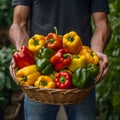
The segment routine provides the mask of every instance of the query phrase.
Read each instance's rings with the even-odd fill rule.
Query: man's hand
[[[103,73],[101,78],[104,78],[106,74],[108,71],[109,67],[109,63],[107,55],[106,55],[101,52],[96,52],[99,58],[103,63]]]

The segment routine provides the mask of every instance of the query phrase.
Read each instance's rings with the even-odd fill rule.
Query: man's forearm
[[[95,51],[103,52],[109,39],[110,35],[110,29],[108,28],[101,28],[103,29],[99,28],[96,28],[96,31],[95,31],[93,36],[91,40],[91,48]]]
[[[95,31],[91,40],[91,47],[94,51],[103,52],[105,48],[107,43],[108,43],[110,36],[111,33],[109,24],[108,23],[107,19],[103,19],[99,21],[95,24]]]
[[[29,34],[27,28],[28,27],[23,26],[18,25],[20,24],[12,24],[12,25],[9,32],[10,38],[10,40],[16,49],[20,50],[20,49],[22,45],[27,45],[27,42],[29,38]]]

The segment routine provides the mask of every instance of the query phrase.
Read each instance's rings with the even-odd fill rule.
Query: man
[[[10,35],[11,41],[15,47],[15,48],[19,50],[20,49],[22,45],[27,45],[27,42],[30,37],[37,33],[40,34],[38,33],[45,35],[53,30],[53,26],[56,26],[58,28],[59,34],[63,34],[68,32],[72,30],[77,32],[81,37],[84,45],[87,45],[91,47],[93,51],[95,51],[103,62],[104,71],[103,72],[103,78],[106,73],[108,69],[108,60],[107,56],[103,53],[110,36],[110,28],[108,23],[107,14],[109,11],[108,4],[107,0],[49,0],[13,0],[14,12],[13,22],[10,29]],[[35,102],[31,100],[25,96],[24,106],[25,110],[25,120],[55,120],[56,118],[57,113],[59,109],[59,106],[40,103]],[[87,98],[82,102],[78,104],[69,105],[65,105],[64,107],[67,115],[68,120],[95,120],[95,90],[93,90]],[[92,17],[94,22],[95,28],[93,33],[92,35],[91,20],[91,15]]]

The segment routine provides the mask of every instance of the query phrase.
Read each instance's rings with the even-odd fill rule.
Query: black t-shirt
[[[92,34],[91,25],[91,13],[96,12],[104,12],[108,13],[109,12],[108,1],[106,0],[13,0],[13,6],[20,5],[26,5],[31,7],[30,25],[30,29],[31,35],[32,36],[37,33],[47,35],[47,33],[53,31],[53,27],[56,26],[58,29],[58,33],[62,35],[66,33],[67,32],[72,31],[72,30],[77,32],[81,37],[83,42],[85,45],[89,45]]]

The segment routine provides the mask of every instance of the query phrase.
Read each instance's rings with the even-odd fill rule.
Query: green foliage
[[[120,9],[120,4],[119,6],[120,2],[119,0],[112,1],[114,0],[109,0],[110,2],[110,10],[109,19],[112,31],[112,34],[110,42],[108,45],[108,47],[106,49],[106,53],[110,56],[116,57],[115,56],[117,57],[120,56],[120,49],[119,51],[120,45],[120,11],[119,13]]]
[[[13,81],[10,74],[9,70],[9,66],[12,56],[12,49],[13,48],[9,47],[8,48],[4,46],[4,47],[0,49],[0,108],[4,108],[6,104],[8,104],[10,101],[10,97],[13,91],[16,90],[16,85],[14,81],[13,83]]]
[[[12,17],[13,13],[12,15],[13,10],[12,5],[12,0],[0,0],[0,26],[2,27],[9,26],[10,25],[12,20]]]
[[[110,10],[109,19],[112,31],[112,35],[110,41],[105,50],[105,52],[108,56],[109,57],[110,67],[108,72],[106,76],[103,81],[97,87],[97,95],[96,93],[97,99],[97,105],[100,111],[101,108],[102,110],[102,114],[99,119],[100,120],[120,120],[120,98],[120,78],[120,11],[120,1],[118,0],[109,0],[110,4]]]

